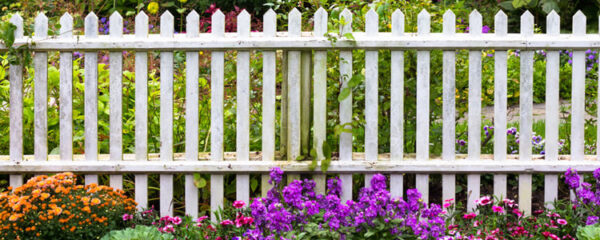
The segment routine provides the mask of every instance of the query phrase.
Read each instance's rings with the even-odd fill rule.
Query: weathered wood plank
[[[469,51],[469,92],[468,115],[468,157],[470,160],[479,159],[481,148],[481,67],[481,51]],[[467,208],[469,211],[475,208],[475,200],[480,197],[480,175],[474,174],[469,174],[467,177],[467,189],[468,193]],[[475,10],[469,15],[469,33],[475,38],[482,34],[482,17],[480,13]]]
[[[442,149],[442,159],[449,161],[454,161],[456,149],[455,122],[455,70],[456,66],[455,59],[455,51],[443,51],[443,104]],[[442,200],[453,199],[455,198],[455,175],[445,174],[442,177]],[[446,35],[451,36],[455,34],[455,30],[456,18],[454,13],[449,9],[443,16],[443,31]]]
[[[186,161],[198,161],[199,143],[199,81],[199,53],[195,51],[186,52],[186,140],[185,144],[186,148]],[[185,213],[193,217],[198,217],[198,189],[194,183],[194,174],[189,174],[185,176]],[[197,12],[193,10],[186,16],[186,36],[190,38],[195,38],[199,36],[199,16]]]
[[[9,151],[10,161],[17,163],[21,162],[23,159],[23,105],[24,107],[23,98],[23,64],[15,64],[9,66],[10,96],[10,108],[9,112],[10,122],[10,137],[9,141],[10,149]],[[19,39],[23,37],[23,18],[16,12],[11,18],[10,22],[17,27],[14,33],[15,39]],[[16,187],[23,185],[23,175],[9,175],[9,186]]]
[[[403,135],[404,117],[404,97],[404,51],[391,51],[391,91],[390,128],[390,152],[392,161],[402,161],[404,152],[404,139]],[[404,35],[404,26],[405,16],[398,8],[392,15],[392,33],[396,36],[400,36]],[[399,174],[390,175],[390,194],[393,196],[403,196],[403,175]]]
[[[288,116],[287,127],[287,157],[289,161],[294,161],[301,155],[301,143],[300,128],[301,118],[300,114],[301,110],[301,70],[301,51],[288,51],[288,67],[287,90],[287,112]],[[288,31],[290,37],[299,37],[301,33],[301,13],[295,8],[289,13],[288,22]]]
[[[34,153],[36,161],[47,161],[48,148],[47,144],[48,126],[47,108],[48,102],[48,76],[47,63],[48,57],[47,52],[36,52],[33,59],[35,72],[34,81]],[[35,19],[35,23],[34,27],[35,31],[35,39],[40,40],[47,38],[48,28],[48,18],[43,13],[39,13]]]
[[[109,89],[110,101],[110,130],[109,147],[111,159],[113,161],[121,161],[123,157],[122,123],[123,119],[122,112],[122,90],[123,86],[122,79],[123,68],[122,70],[123,61],[122,52],[119,51],[109,52],[109,57],[110,85]],[[110,24],[109,28],[110,34],[117,42],[122,37],[123,33],[123,19],[116,10],[110,17]],[[110,186],[117,189],[122,189],[123,179],[122,175],[110,175]]]
[[[211,161],[223,161],[223,151],[224,147],[223,138],[223,123],[224,83],[224,52],[220,51],[213,51],[211,54]],[[223,206],[223,199],[224,195],[223,184],[223,175],[212,174],[210,186],[211,192],[211,220],[214,221],[216,220],[214,212]],[[224,14],[218,9],[212,16],[212,22],[211,33],[214,38],[219,38],[224,36],[225,22]]]
[[[238,161],[249,161],[250,114],[249,112],[250,104],[250,51],[238,51],[237,56],[237,80],[236,84],[237,88],[236,123],[236,146]],[[236,198],[249,204],[250,194],[249,190],[250,186],[249,179],[249,174],[238,174],[236,177]],[[237,21],[237,33],[240,38],[248,38],[250,31],[250,16],[247,11],[243,10],[238,16]]]
[[[502,161],[506,160],[507,148],[507,66],[507,51],[495,51],[494,58],[495,58],[494,69],[494,161]],[[494,174],[494,196],[505,197],[507,196],[507,176],[504,174]],[[505,13],[500,10],[495,16],[495,35],[499,37],[507,36],[507,17]]]
[[[135,56],[135,113],[135,160],[142,161],[148,161],[148,148],[147,144],[148,134],[148,100],[147,77],[148,66],[147,65],[147,52],[136,51]],[[147,174],[135,174],[135,199],[138,204],[138,209],[140,210],[148,207],[148,178]],[[142,11],[135,17],[135,34],[136,38],[143,39],[148,36],[148,16]]]
[[[61,160],[66,161],[72,161],[73,149],[73,105],[72,107],[73,99],[72,95],[73,87],[72,75],[73,67],[72,58],[73,56],[73,52],[60,52],[60,98],[59,102],[60,106],[60,142],[59,144]],[[61,28],[59,37],[64,38],[71,38],[73,34],[73,18],[66,12],[60,19]]]
[[[262,161],[275,161],[275,144],[276,105],[276,51],[263,51],[263,91],[262,100],[263,104],[262,121]],[[276,33],[276,13],[270,8],[263,17],[263,31],[266,37],[274,37]],[[268,183],[269,177],[268,173],[261,176],[261,196],[266,197],[268,190],[273,186]]]
[[[421,161],[427,161],[429,158],[429,104],[430,68],[430,51],[417,51],[417,114],[416,118],[417,122],[416,137],[416,151],[417,159]],[[419,35],[430,35],[430,14],[424,10],[419,13],[417,22]],[[428,174],[416,174],[416,184],[417,188],[423,195],[424,201],[428,204],[429,186],[429,178]]]
[[[321,160],[324,158],[322,148],[323,144],[326,140],[327,107],[327,51],[314,51],[314,100],[313,107],[314,107],[313,122],[313,146],[316,150],[318,159]],[[323,8],[319,8],[315,14],[314,25],[314,36],[326,38],[324,37],[327,32],[327,25],[328,13]],[[316,193],[326,194],[326,177],[323,173],[312,176],[316,184]],[[310,99],[308,99],[308,103],[310,106]]]
[[[160,91],[160,138],[161,142],[160,151],[160,155],[161,161],[173,161],[173,102],[174,98],[173,93],[173,78],[174,74],[173,63],[173,52],[164,51],[160,53],[160,78],[161,82]],[[160,177],[160,216],[173,216],[173,175],[161,174]],[[174,29],[174,17],[168,10],[161,15],[160,26],[161,36],[167,38],[173,37]]]
[[[352,120],[352,100],[353,96],[350,88],[350,92],[348,96],[339,103],[339,117],[340,123],[347,131],[342,132],[339,137],[339,161],[352,161],[352,134],[351,130],[352,128],[351,124]],[[339,52],[340,63],[339,61],[340,81],[342,84],[342,88],[348,88],[348,82],[352,77],[352,51],[347,50]],[[345,184],[342,184],[342,192],[341,201],[352,200],[352,174],[340,174],[340,180]],[[340,15],[340,20],[344,24],[341,24],[340,29],[341,34],[352,33],[352,14],[348,9],[344,9]]]
[[[586,66],[585,51],[578,50],[573,52],[572,86],[572,100],[571,141],[571,159],[583,159],[585,143],[584,138],[585,116],[585,71]],[[586,35],[586,16],[579,10],[573,17],[573,35],[580,37]]]
[[[84,72],[84,96],[85,100],[84,109],[85,145],[85,150],[86,160],[93,161],[97,161],[99,152],[98,145],[98,71],[97,67],[98,59],[98,52],[89,51],[84,53],[84,63],[85,67]],[[85,36],[91,38],[98,38],[98,17],[92,12],[85,17]],[[85,175],[85,184],[98,183],[98,175]]]
[[[377,161],[378,147],[378,100],[378,51],[365,51],[365,108],[364,112],[366,124],[365,127],[365,153],[368,161]],[[373,8],[367,12],[365,19],[365,31],[368,36],[376,37],[379,29],[379,17],[375,10]],[[365,177],[365,186],[370,186],[371,174],[367,174]]]
[[[531,159],[532,153],[532,125],[533,91],[533,51],[522,51],[520,57],[520,128],[519,157],[521,161],[527,161]],[[527,215],[531,214],[532,179],[531,174],[519,174],[519,207]],[[528,11],[521,16],[521,34],[524,36],[529,36],[533,35],[533,29],[534,25],[533,15]]]
[[[559,113],[560,109],[559,94],[559,67],[560,55],[558,51],[548,51],[546,54],[546,103],[545,130],[545,155],[547,161],[557,161],[559,152]],[[545,177],[544,198],[544,202],[549,203],[557,199],[558,195],[558,175],[546,174]],[[547,35],[555,36],[560,34],[560,16],[553,10],[547,17]],[[548,207],[553,208],[553,204],[549,204]]]

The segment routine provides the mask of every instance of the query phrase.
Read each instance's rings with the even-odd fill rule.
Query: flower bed
[[[484,196],[476,201],[476,209],[467,211],[452,199],[445,200],[442,206],[435,204],[426,205],[417,189],[408,189],[405,199],[392,197],[387,190],[386,177],[380,174],[374,175],[368,187],[360,189],[358,200],[340,201],[341,181],[337,178],[328,179],[326,194],[315,194],[315,182],[309,179],[292,181],[287,186],[282,184],[283,172],[275,167],[271,172],[270,182],[273,186],[265,198],[255,198],[249,205],[239,200],[216,212],[217,221],[211,222],[206,215],[198,218],[171,216],[160,217],[153,208],[135,213],[135,203],[124,195],[122,191],[95,185],[84,186],[75,184],[75,176],[69,172],[48,177],[42,175],[31,179],[22,187],[0,194],[0,239],[97,239],[101,237],[105,240],[120,239],[212,239],[220,240],[247,239],[527,239],[600,239],[599,210],[600,198],[600,168],[593,173],[595,183],[580,182],[582,178],[575,170],[569,169],[565,174],[565,182],[576,195],[574,201],[555,201],[552,209],[535,210],[531,216],[525,216],[514,200]]]

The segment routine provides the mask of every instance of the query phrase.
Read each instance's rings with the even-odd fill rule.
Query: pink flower
[[[492,199],[488,196],[484,196],[474,202],[478,205],[484,206],[489,204],[492,203]]]
[[[243,208],[245,206],[245,202],[244,201],[240,201],[238,200],[233,202],[233,206],[238,209]]]
[[[504,204],[509,205],[507,206],[512,207],[516,206],[515,202],[513,201],[515,200],[507,199],[503,199]]]
[[[208,216],[200,216],[202,217],[198,217],[195,221],[195,222],[199,223],[208,218]]]
[[[566,225],[568,223],[567,220],[563,219],[557,219],[557,223],[561,225]]]
[[[171,222],[176,225],[177,225],[181,224],[182,220],[180,217],[176,216],[176,217],[171,218]]]
[[[453,204],[451,203],[447,203],[449,202],[443,204],[444,209],[445,208],[448,208],[449,207]]]
[[[463,218],[468,220],[471,219],[475,218],[477,215],[476,213],[467,213],[469,214],[465,214],[464,213]]]
[[[519,217],[523,216],[522,215],[522,214],[519,210],[515,208],[516,209],[513,209],[512,213],[518,216]]]
[[[224,220],[220,223],[220,224],[224,226],[229,225],[235,224],[234,223],[234,222],[228,219]]]
[[[134,216],[126,213],[122,216],[123,221],[127,221],[132,219],[133,217]]]
[[[492,206],[493,213],[494,212],[498,213],[502,213],[504,212],[504,208],[500,206]]]

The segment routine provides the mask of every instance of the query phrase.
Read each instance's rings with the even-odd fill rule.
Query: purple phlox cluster
[[[599,59],[596,55],[598,54],[598,52],[594,50],[589,49],[585,51],[586,59],[585,57],[586,63],[586,69],[587,71],[591,71],[596,63],[599,63]],[[560,51],[562,55],[563,54],[568,56],[568,61],[567,59],[568,64],[572,64],[573,62],[573,51],[566,50],[564,51]]]
[[[493,131],[494,127],[492,126],[486,126],[488,125],[484,126],[484,132],[486,136],[489,136],[490,135],[490,131],[492,131],[493,134]]]
[[[291,231],[301,231],[305,223],[316,223],[319,228],[325,231],[339,232],[341,240],[353,234],[364,234],[370,227],[382,226],[396,236],[411,233],[423,239],[436,239],[443,236],[445,226],[440,206],[433,204],[428,208],[421,198],[421,194],[415,189],[408,190],[406,202],[400,198],[393,198],[387,188],[387,180],[385,176],[380,174],[374,174],[370,182],[370,187],[362,188],[359,193],[358,201],[349,200],[344,203],[340,199],[342,182],[338,177],[332,178],[327,181],[327,194],[314,194],[315,182],[311,180],[294,180],[286,186],[281,186],[281,177],[283,173],[280,169],[276,168],[271,171],[271,181],[273,187],[266,198],[256,198],[250,205],[251,214],[254,219],[255,228],[249,230],[243,235],[249,239],[279,239],[285,234]]]
[[[565,173],[565,182],[569,187],[571,189],[575,189],[579,188],[580,184],[580,177],[577,172],[577,171],[571,168],[569,168]]]

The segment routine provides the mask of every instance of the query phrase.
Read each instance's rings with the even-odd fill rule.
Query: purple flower
[[[482,33],[489,33],[490,31],[490,27],[486,25],[485,24],[482,28]]]
[[[372,177],[371,182],[371,187],[372,187],[374,191],[386,190],[387,187],[386,182],[386,177],[381,174],[376,174]]]
[[[597,223],[598,223],[599,219],[599,217],[597,216],[588,216],[587,220],[586,221],[586,225],[593,225]]]
[[[327,194],[332,195],[330,194],[340,196],[342,192],[342,188],[341,181],[337,176],[334,178],[332,178],[327,181]]]
[[[283,173],[283,172],[279,167],[275,167],[271,169],[270,176],[269,184],[271,184],[277,186],[278,186],[282,179]]]
[[[571,189],[575,189],[579,187],[580,185],[580,177],[577,173],[577,171],[571,168],[569,168],[565,174],[565,182],[569,187]]]

